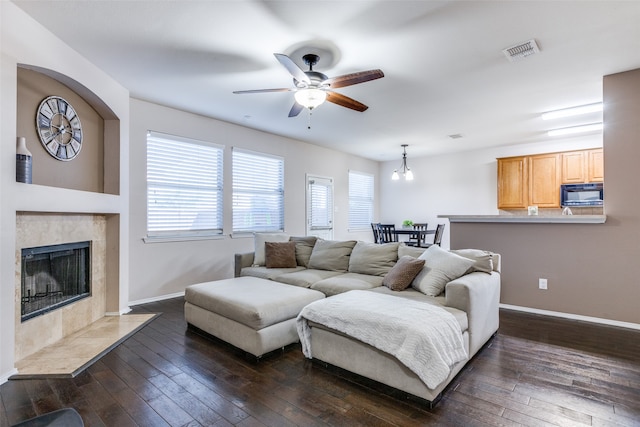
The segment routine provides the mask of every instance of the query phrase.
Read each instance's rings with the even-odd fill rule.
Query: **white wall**
[[[292,235],[305,235],[305,199],[306,173],[334,178],[335,206],[335,228],[334,239],[351,239],[372,240],[371,229],[358,233],[347,231],[348,217],[348,169],[375,174],[377,179],[379,163],[373,161],[220,121],[161,106],[140,100],[131,99],[130,157],[130,212],[131,216],[130,249],[131,259],[130,300],[136,303],[182,292],[190,284],[233,277],[233,253],[253,251],[253,237],[231,237],[231,146],[282,156],[285,160],[285,232]],[[212,142],[225,146],[224,163],[224,235],[218,239],[182,242],[144,243],[142,239],[146,234],[146,134],[149,130]]]
[[[430,230],[438,224],[446,224],[442,246],[449,249],[449,224],[447,219],[438,218],[438,215],[488,214],[498,214],[497,203],[497,158],[524,155],[602,147],[602,135],[590,135],[581,137],[528,144],[518,144],[452,154],[415,158],[411,156],[409,146],[407,163],[414,173],[414,181],[391,181],[391,173],[400,166],[402,151],[398,150],[398,159],[382,163],[380,170],[380,207],[378,220],[382,222],[400,224],[406,219],[416,222],[428,222]]]

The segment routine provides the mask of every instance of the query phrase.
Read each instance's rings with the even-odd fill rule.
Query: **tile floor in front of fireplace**
[[[127,314],[119,316],[106,316],[86,327],[53,344],[48,346],[17,362],[16,367],[19,373],[11,377],[12,379],[44,377],[73,377],[89,366],[97,359],[144,326],[154,318],[157,314]]]

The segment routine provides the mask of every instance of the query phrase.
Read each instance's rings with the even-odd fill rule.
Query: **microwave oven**
[[[604,196],[603,183],[583,183],[581,184],[565,184],[561,185],[561,207],[567,207],[594,206],[603,206]]]

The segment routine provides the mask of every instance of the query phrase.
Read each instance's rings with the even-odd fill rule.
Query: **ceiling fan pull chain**
[[[308,118],[308,128],[310,131],[311,127],[311,122],[312,110],[310,109],[308,109],[309,113]]]

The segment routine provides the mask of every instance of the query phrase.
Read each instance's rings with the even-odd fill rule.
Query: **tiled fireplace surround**
[[[105,215],[93,214],[74,214],[18,212],[16,216],[15,323],[15,360],[18,361],[48,345],[52,344],[105,316],[106,312],[106,265],[107,221]],[[20,317],[21,285],[21,249],[26,248],[74,242],[79,241],[91,241],[91,296],[21,323]]]

